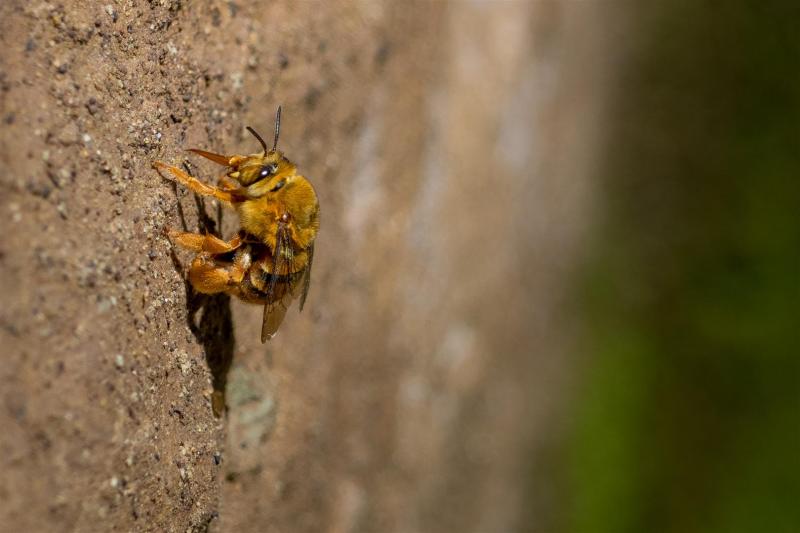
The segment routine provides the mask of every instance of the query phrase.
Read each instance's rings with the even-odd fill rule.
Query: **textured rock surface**
[[[0,5],[0,215],[3,229],[0,245],[0,343],[2,347],[0,521],[14,530],[295,531],[499,531],[548,525],[549,484],[537,477],[553,437],[567,365],[562,353],[570,331],[563,311],[564,284],[587,216],[589,175],[604,98],[605,40],[594,31],[600,7],[586,3],[474,4],[343,2],[251,5],[243,2],[124,1],[104,4],[8,1]],[[179,164],[189,146],[230,153],[255,149],[243,126],[269,131],[277,104],[285,106],[281,146],[316,185],[323,213],[311,291],[304,314],[291,310],[277,338],[264,347],[258,341],[260,310],[222,298],[199,300],[186,291],[180,270],[162,229],[180,226],[180,209],[189,228],[197,228],[201,211],[191,195],[162,179],[149,167],[156,158]],[[211,405],[232,365],[227,377],[227,413],[217,419]],[[222,233],[236,230],[235,215],[225,213]],[[214,169],[198,161],[200,176],[212,178]],[[207,200],[205,210],[215,218],[218,209]]]

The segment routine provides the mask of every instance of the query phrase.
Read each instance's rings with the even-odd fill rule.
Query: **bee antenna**
[[[262,146],[265,154],[268,152],[267,146],[265,142],[262,138],[252,127],[248,126],[245,128],[254,136],[255,136]]]
[[[280,130],[281,110],[281,106],[279,106],[276,113],[276,117],[275,134],[274,138],[273,151],[276,151],[279,135]]]

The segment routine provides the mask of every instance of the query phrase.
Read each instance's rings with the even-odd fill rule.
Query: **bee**
[[[273,146],[270,150],[262,137],[251,126],[246,128],[260,143],[263,151],[255,154],[226,156],[198,149],[188,150],[227,168],[216,186],[208,185],[180,169],[158,161],[153,164],[154,168],[198,194],[211,197],[235,209],[239,216],[240,228],[237,234],[227,241],[213,235],[166,230],[170,240],[178,246],[197,253],[188,271],[189,282],[199,292],[207,294],[226,293],[248,302],[263,305],[261,343],[274,336],[292,302],[299,297],[299,310],[303,309],[310,285],[310,275],[314,252],[314,242],[319,229],[319,203],[313,186],[277,148],[280,129],[281,107],[277,108]]]

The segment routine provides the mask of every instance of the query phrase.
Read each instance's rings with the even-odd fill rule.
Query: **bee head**
[[[293,174],[296,167],[277,148],[280,130],[281,109],[280,105],[277,110],[273,145],[270,150],[263,138],[252,128],[248,126],[247,129],[261,144],[263,151],[259,153],[246,156],[236,156],[228,157],[195,149],[190,150],[217,163],[228,167],[227,176],[239,182],[252,197],[259,197],[271,192],[277,192],[286,184],[287,178]]]
[[[279,150],[271,150],[264,153],[245,157],[234,166],[227,175],[237,181],[255,196],[261,196],[268,192],[275,192],[284,186],[287,176],[292,175],[295,167]]]
[[[263,152],[246,158],[238,166],[230,175],[248,189],[249,193],[254,197],[259,197],[269,193],[274,193],[283,188],[288,179],[293,173],[295,167],[277,148],[280,130],[281,109],[279,105],[276,115],[274,138],[272,149],[268,149],[266,142],[254,129],[248,126],[247,130],[257,139],[263,148]]]

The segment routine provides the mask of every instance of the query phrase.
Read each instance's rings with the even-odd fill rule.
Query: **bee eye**
[[[280,180],[280,181],[276,183],[274,187],[271,190],[270,188],[270,192],[275,192],[282,188],[285,184],[285,180]]]
[[[274,164],[269,164],[271,165],[266,165],[260,170],[259,174],[259,178],[265,178],[277,171],[277,166]]]

